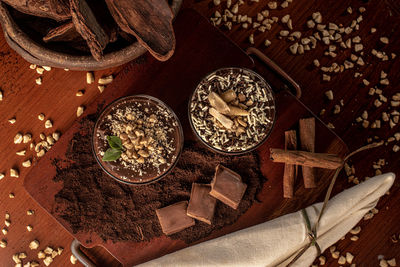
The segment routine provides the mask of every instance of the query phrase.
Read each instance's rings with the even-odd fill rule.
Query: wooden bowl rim
[[[67,68],[73,70],[98,70],[118,66],[128,62],[144,54],[147,50],[138,41],[122,49],[105,54],[101,60],[97,61],[91,56],[77,56],[55,51],[47,48],[33,41],[26,33],[21,30],[12,17],[4,3],[0,2],[0,22],[2,26],[5,38],[10,47],[14,50],[30,63],[60,68]],[[183,0],[172,0],[171,9],[175,18],[182,4]]]

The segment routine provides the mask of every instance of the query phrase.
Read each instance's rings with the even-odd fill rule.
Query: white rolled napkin
[[[307,227],[302,212],[298,211],[255,226],[238,231],[164,256],[140,265],[141,267],[156,266],[233,266],[286,266],[309,242]],[[338,194],[329,201],[317,229],[317,240],[322,252],[340,239],[356,225],[368,211],[375,207],[380,197],[388,191],[394,182],[395,177],[394,173],[386,173],[369,179]],[[315,246],[311,246],[305,252],[292,266],[310,266],[317,256],[317,250]],[[323,203],[318,203],[305,208],[312,227],[317,219]]]

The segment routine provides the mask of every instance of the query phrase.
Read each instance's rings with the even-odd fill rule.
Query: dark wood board
[[[216,30],[203,18],[191,10],[184,10],[178,17],[175,23],[175,27],[177,42],[177,49],[171,60],[161,63],[146,55],[135,62],[128,65],[119,75],[111,86],[87,109],[86,114],[95,112],[99,103],[108,103],[121,96],[139,93],[146,93],[157,97],[164,101],[176,111],[182,122],[186,139],[193,139],[187,118],[187,100],[195,86],[205,74],[215,69],[226,66],[238,66],[252,68],[254,64],[245,53]],[[302,185],[302,181],[297,180],[295,198],[285,201],[282,197],[282,181],[283,165],[270,163],[268,153],[269,147],[283,147],[285,130],[297,127],[298,119],[314,115],[300,103],[296,98],[286,91],[282,91],[276,94],[278,119],[271,135],[265,144],[258,149],[261,160],[261,166],[263,173],[268,179],[258,197],[263,202],[255,204],[234,224],[215,232],[205,239],[214,238],[270,219],[306,206],[312,203],[323,196],[331,175],[332,171],[319,171],[318,187],[311,190],[305,190]],[[184,242],[170,239],[164,236],[148,242],[139,243],[127,242],[103,242],[97,235],[85,233],[72,234],[87,247],[91,247],[99,245],[103,246],[121,262],[125,265],[136,264],[188,246]],[[52,179],[55,173],[55,169],[51,164],[51,159],[55,157],[62,157],[73,134],[78,130],[79,124],[75,123],[62,137],[60,141],[39,162],[26,177],[24,186],[30,195],[46,210],[51,213],[54,201],[54,195],[62,188],[62,183],[54,183]],[[343,155],[348,151],[343,142],[318,119],[316,129],[317,135],[316,151],[334,153]],[[72,233],[68,223],[60,218],[56,218],[67,230]],[[89,244],[86,240],[93,240]]]

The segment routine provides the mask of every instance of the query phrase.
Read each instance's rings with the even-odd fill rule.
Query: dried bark
[[[114,19],[122,30],[135,36],[142,45],[148,49],[151,54],[159,60],[164,61],[171,57],[175,48],[175,38],[172,25],[173,14],[166,0],[149,0],[145,1],[129,0],[105,0]]]
[[[45,42],[68,42],[78,40],[82,38],[80,34],[77,32],[75,27],[72,21],[69,21],[55,28],[50,30],[43,38],[44,43]]]
[[[40,17],[44,17],[56,20],[57,21],[62,21],[67,20],[71,18],[69,3],[69,0],[0,0],[11,6],[17,10],[23,13]]]
[[[101,27],[92,11],[89,6],[85,0],[70,0],[70,4],[72,19],[76,29],[86,41],[92,55],[96,60],[100,60],[102,57],[104,48],[105,48],[109,41],[109,38],[102,27]]]

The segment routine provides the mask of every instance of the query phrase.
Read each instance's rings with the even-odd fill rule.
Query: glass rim
[[[192,93],[191,92],[190,98],[188,102],[188,115],[190,126],[196,137],[201,143],[211,150],[220,154],[227,155],[242,155],[253,151],[260,147],[267,140],[271,133],[275,125],[276,119],[276,106],[275,95],[270,85],[261,75],[254,71],[250,69],[242,67],[222,67],[208,73],[204,76],[196,86]],[[272,97],[272,100],[274,107],[273,117],[272,124],[266,135],[253,146],[247,149],[240,151],[230,151],[219,149],[213,146],[201,137],[195,128],[192,119],[190,108],[192,101],[194,95],[202,81],[203,81],[208,77],[217,72],[224,70],[237,70],[246,71],[258,77],[265,85]]]
[[[178,117],[175,113],[172,108],[159,99],[155,97],[149,95],[143,94],[138,94],[134,95],[130,95],[121,97],[114,100],[105,107],[101,112],[99,116],[96,120],[96,122],[92,131],[91,145],[93,154],[98,164],[104,172],[117,181],[125,184],[138,186],[141,185],[147,185],[158,181],[163,178],[172,171],[172,170],[176,165],[182,153],[184,142],[183,128]],[[124,100],[131,98],[136,98],[138,97],[146,98],[155,102],[170,111],[177,123],[178,134],[181,141],[178,143],[179,147],[179,150],[176,157],[174,161],[167,170],[160,175],[150,180],[143,182],[135,182],[127,180],[122,179],[116,176],[111,173],[103,166],[102,161],[98,156],[95,151],[94,142],[96,129],[101,118],[104,114],[110,108],[117,103]]]

